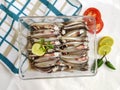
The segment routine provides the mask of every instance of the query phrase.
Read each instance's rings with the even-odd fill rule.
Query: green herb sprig
[[[45,48],[46,50],[44,51],[48,51],[49,49],[53,49],[54,47],[55,46],[51,44],[50,41],[45,41],[45,39],[43,38],[41,38],[38,43],[42,44],[41,45],[40,49],[41,48]]]

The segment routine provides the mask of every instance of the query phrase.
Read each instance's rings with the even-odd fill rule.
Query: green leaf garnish
[[[39,42],[42,46],[43,44],[44,46],[45,42],[44,38],[41,38]]]
[[[54,47],[55,46],[51,44],[50,41],[45,41],[45,39],[44,38],[40,38],[39,42],[37,42],[41,44],[41,45],[40,49],[44,50],[44,52],[46,52],[50,49],[53,49]],[[42,48],[43,48],[44,49],[42,49]]]
[[[45,42],[48,44],[46,45],[51,45],[50,42],[50,41]]]
[[[52,45],[47,45],[48,49],[53,49],[55,47]]]

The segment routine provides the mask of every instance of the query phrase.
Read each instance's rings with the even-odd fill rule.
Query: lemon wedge
[[[46,50],[44,46],[38,43],[34,43],[36,44],[33,44],[32,49],[32,53],[38,56],[41,56],[45,54]]]

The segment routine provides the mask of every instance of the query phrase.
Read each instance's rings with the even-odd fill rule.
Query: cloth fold
[[[19,61],[18,60],[19,53],[18,44],[18,38],[17,40],[18,35],[18,31],[19,27],[18,23],[19,17],[24,16],[61,16],[66,15],[70,16],[74,15],[78,15],[81,10],[82,6],[82,4],[78,1],[80,0],[3,0],[1,4],[0,5],[0,61],[12,72],[16,74],[18,74],[19,67],[18,66]]]

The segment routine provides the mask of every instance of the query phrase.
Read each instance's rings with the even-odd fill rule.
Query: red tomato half
[[[102,32],[101,31],[103,28],[104,24],[101,18],[97,23],[96,21],[96,33]]]
[[[92,8],[89,8],[85,11],[83,15],[86,16],[93,16],[96,20],[96,33],[99,33],[102,29],[104,25],[104,24],[101,18],[101,14],[99,10],[95,8],[91,7]],[[92,30],[88,30],[92,33],[94,33],[94,31]],[[88,26],[89,26],[89,25],[88,24]]]
[[[99,34],[97,33],[101,32],[102,29],[104,25],[104,23],[103,22],[100,18],[98,22],[96,22],[96,34]],[[90,28],[89,32],[93,33],[95,32],[91,29]]]
[[[91,7],[92,8],[89,8],[85,11],[83,15],[88,16],[92,16],[96,18],[94,19],[101,18],[101,14],[99,10],[95,8]]]

